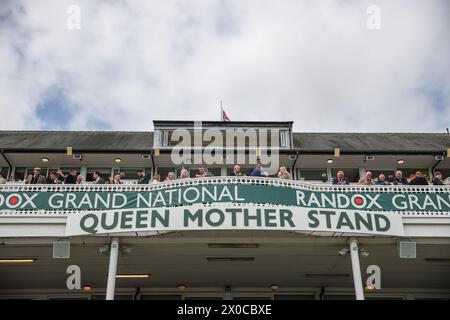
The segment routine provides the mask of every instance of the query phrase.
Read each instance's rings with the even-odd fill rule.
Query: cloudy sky
[[[353,0],[186,0],[182,1],[152,0],[147,1],[127,0],[87,1],[75,0],[0,0],[0,129],[77,130],[152,130],[152,120],[219,120],[220,99],[231,120],[293,120],[297,131],[402,132],[443,132],[450,124],[450,0],[369,1]],[[80,29],[76,28],[76,13],[71,5],[80,9]],[[369,9],[372,4],[378,6],[380,15]],[[380,29],[372,29],[379,20]]]

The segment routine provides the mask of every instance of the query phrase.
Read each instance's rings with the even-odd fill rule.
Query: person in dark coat
[[[70,173],[64,176],[64,184],[76,184],[77,180],[77,178],[78,174],[76,169],[72,169]]]
[[[149,184],[150,180],[150,176],[149,175],[144,173],[144,170],[141,169],[137,171],[137,174],[139,178],[138,180],[138,184]]]
[[[441,172],[435,172],[434,177],[432,181],[432,184],[435,185],[444,185],[443,181],[443,177]]]
[[[106,183],[105,179],[100,176],[100,172],[96,171],[95,171],[93,175],[94,180],[93,183],[96,184],[104,184]]]
[[[345,175],[343,170],[339,170],[337,173],[337,175],[332,181],[332,185],[348,185],[350,184],[349,180]]]
[[[428,185],[428,181],[426,179],[420,171],[417,171],[414,178],[409,182],[409,185]]]
[[[394,181],[393,179],[393,184],[396,185],[408,185],[408,181],[407,180],[403,175],[402,171],[398,170],[397,172],[396,170]]]

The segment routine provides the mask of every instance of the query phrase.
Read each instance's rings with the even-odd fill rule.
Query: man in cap
[[[33,175],[29,175],[27,178],[26,184],[45,184],[46,182],[46,178],[42,175],[41,174],[41,169],[37,167],[35,169],[34,167]]]

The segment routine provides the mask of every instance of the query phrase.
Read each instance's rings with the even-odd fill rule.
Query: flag
[[[230,119],[224,110],[222,108],[222,117],[221,115],[222,121],[231,121]]]

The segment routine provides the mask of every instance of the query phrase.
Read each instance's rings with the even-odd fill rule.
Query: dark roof
[[[0,131],[0,149],[7,151],[65,151],[67,147],[72,147],[75,152],[89,151],[110,152],[149,152],[153,146],[153,132],[87,131]],[[294,149],[304,152],[317,153],[328,153],[333,152],[335,148],[340,148],[342,153],[363,153],[367,154],[374,153],[442,153],[450,148],[450,134],[438,133],[300,133],[293,133]]]
[[[342,152],[355,153],[375,153],[379,152],[384,153],[421,153],[441,153],[450,148],[450,134],[440,133],[293,133],[294,148],[302,151],[315,152],[328,152],[332,151],[336,148],[340,148]]]
[[[67,147],[72,147],[74,152],[87,151],[104,151],[108,152],[117,151],[117,152],[130,151],[142,152],[151,150],[153,145],[153,132],[148,132],[90,131],[0,131],[0,149],[20,151],[36,151],[40,150],[57,151],[62,150],[65,152]]]

